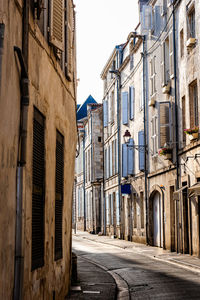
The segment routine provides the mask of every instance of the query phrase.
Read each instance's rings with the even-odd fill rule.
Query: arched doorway
[[[161,216],[162,212],[161,205],[161,200],[160,193],[158,192],[156,192],[153,197],[152,200],[152,205],[153,225],[153,245],[158,247],[162,247],[162,224],[161,220],[162,220]]]

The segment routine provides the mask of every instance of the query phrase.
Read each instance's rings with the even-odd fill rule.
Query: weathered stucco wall
[[[22,31],[20,9],[17,9],[14,1],[6,1],[0,0],[0,23],[5,23],[5,29],[2,62],[0,96],[0,110],[1,114],[0,121],[0,208],[0,264],[0,299],[11,299],[13,291],[15,238],[15,222],[16,208],[15,204],[16,200],[16,172],[18,145],[19,127],[20,93],[20,70],[13,48],[15,45],[21,47]]]
[[[56,60],[52,50],[47,43],[30,15],[29,56],[30,103],[28,113],[27,156],[27,162],[24,174],[23,207],[23,231],[24,239],[22,243],[24,258],[24,280],[23,293],[24,299],[53,299],[53,293],[55,290],[55,299],[64,299],[68,291],[70,282],[71,254],[71,230],[72,194],[74,174],[74,168],[76,141],[76,114],[75,84],[66,80],[59,64]],[[19,131],[20,109],[20,76],[21,72],[18,60],[13,49],[15,45],[22,49],[22,18],[20,6],[21,1],[15,1],[0,1],[0,22],[5,23],[4,51],[3,55],[2,80],[0,93],[0,109],[1,113],[0,124],[1,131],[0,138],[0,195],[1,211],[0,226],[1,230],[0,239],[0,299],[12,299],[14,280],[16,197],[16,174]],[[45,226],[44,267],[31,271],[32,215],[32,164],[33,132],[33,115],[34,105],[45,117]],[[55,203],[55,174],[56,128],[64,137],[64,186],[63,225],[63,258],[54,262]]]

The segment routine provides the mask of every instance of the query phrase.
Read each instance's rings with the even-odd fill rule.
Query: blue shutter
[[[161,11],[161,7],[159,6],[155,6],[154,11],[154,34],[155,36],[159,36],[160,33],[162,29],[162,22]]]
[[[128,148],[126,144],[123,144],[122,147],[122,177],[127,177],[128,175]]]
[[[104,127],[107,127],[108,125],[108,102],[106,99],[103,103],[103,108],[104,122]]]
[[[127,124],[128,122],[128,92],[123,92],[122,95],[122,122],[123,124]]]
[[[120,225],[120,212],[119,197],[119,193],[117,190],[116,195],[116,225]]]
[[[130,139],[128,147],[128,175],[133,175],[134,173],[134,149],[133,145],[134,145],[133,139]]]
[[[144,171],[145,165],[145,151],[144,147],[139,147],[139,170]],[[144,144],[144,131],[140,131],[139,133],[138,131],[138,142],[139,146],[144,146],[145,142]]]
[[[129,87],[129,97],[130,101],[129,99],[130,103],[129,101],[130,105],[130,111],[129,109],[130,113],[130,117],[131,121],[134,117],[134,113],[135,99],[135,91],[133,86]]]

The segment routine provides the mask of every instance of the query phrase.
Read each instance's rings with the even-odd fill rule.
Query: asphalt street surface
[[[82,265],[80,270],[83,274],[79,274],[83,283],[87,276],[87,280],[84,287],[86,291],[85,297],[80,293],[75,299],[101,299],[105,300],[118,299],[200,299],[200,274],[187,270],[175,265],[171,265],[165,262],[154,259],[137,252],[129,249],[122,249],[113,245],[104,244],[93,241],[77,236],[73,236],[73,251],[78,255],[78,263]],[[126,291],[120,298],[116,291],[121,289],[120,285],[125,287]],[[117,290],[115,287],[115,281],[113,277],[120,279],[116,281],[117,285]],[[89,277],[89,284],[88,283],[88,275]],[[83,267],[85,263],[86,268]]]

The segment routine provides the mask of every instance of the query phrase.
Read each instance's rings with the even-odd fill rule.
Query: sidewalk
[[[115,239],[113,239],[107,236],[101,236],[90,234],[86,232],[82,232],[78,231],[75,235],[75,236],[90,240],[96,242],[105,244],[109,244],[123,249],[127,249],[128,251],[132,251],[136,253],[150,257],[153,259],[155,259],[172,264],[191,271],[200,274],[200,259],[196,257],[192,256],[188,254],[181,254],[167,250],[164,250],[161,248],[154,247],[127,241],[123,240]]]
[[[74,300],[78,299],[83,300],[90,300],[97,299],[112,300],[116,299],[117,288],[115,281],[111,275],[107,271],[82,257],[78,256],[77,259],[77,268],[78,278],[77,282],[72,285],[70,293],[65,299]]]

